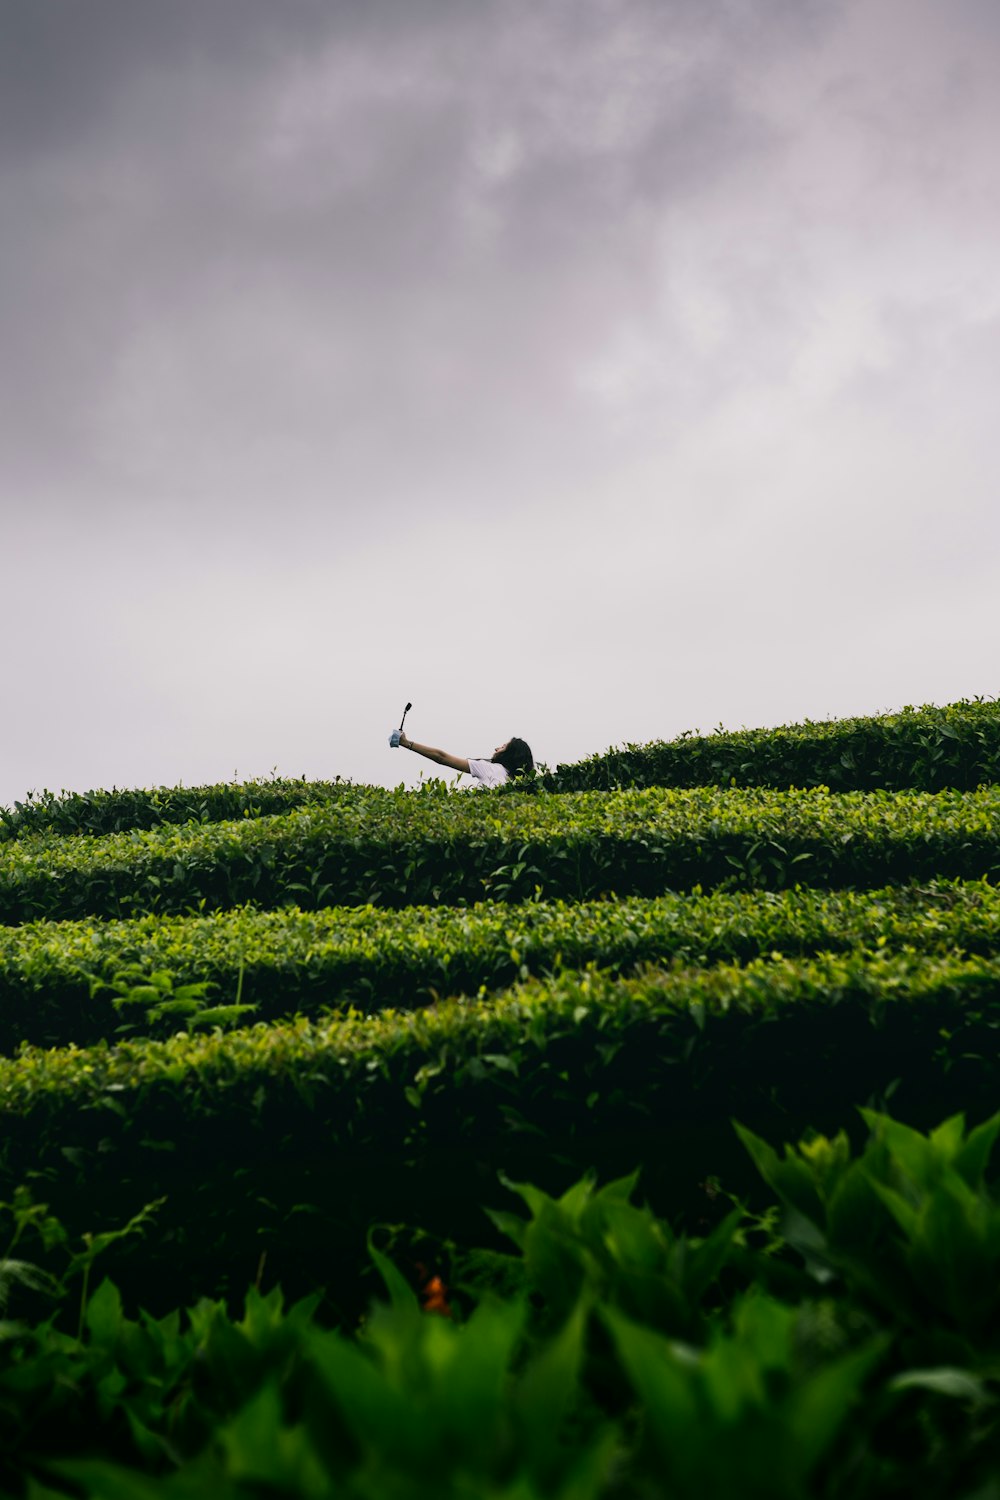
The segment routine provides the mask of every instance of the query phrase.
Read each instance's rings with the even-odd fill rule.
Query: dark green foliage
[[[108,1500],[156,1497],[317,1500],[334,1493],[364,1500],[611,1500],[615,1497],[747,1495],[759,1500],[875,1500],[885,1497],[989,1496],[1000,1453],[999,1328],[953,1275],[959,1261],[990,1272],[998,1209],[985,1174],[1000,1115],[970,1133],[954,1118],[926,1137],[884,1115],[867,1114],[872,1135],[853,1156],[845,1136],[810,1138],[780,1158],[759,1138],[743,1136],[785,1206],[781,1228],[736,1206],[708,1237],[687,1238],[633,1200],[637,1174],[599,1189],[586,1177],[555,1198],[527,1184],[515,1187],[530,1215],[492,1214],[519,1254],[449,1252],[463,1281],[427,1312],[410,1277],[369,1238],[369,1251],[387,1294],[355,1329],[324,1326],[317,1297],[287,1307],[279,1289],[250,1288],[239,1316],[206,1299],[160,1318],[129,1315],[112,1281],[85,1295],[76,1333],[61,1328],[59,1313],[6,1327],[0,1350],[0,1479],[7,1494]],[[71,1268],[56,1290],[71,1304],[76,1278]],[[21,1201],[17,1239],[32,1212]]]
[[[29,793],[23,802],[15,802],[13,809],[0,806],[0,841],[43,832],[99,835],[131,829],[151,829],[163,825],[212,822],[237,818],[252,818],[338,797],[348,784],[339,780],[327,783],[273,777],[257,781],[190,788],[178,787],[149,790],[96,790],[85,793]]]
[[[628,787],[761,786],[780,788],[825,786],[833,790],[971,789],[1000,779],[1000,702],[977,698],[942,707],[927,706],[882,716],[813,722],[773,729],[719,731],[711,735],[686,734],[673,741],[614,749],[538,777],[538,784],[552,791],[577,791]]]
[[[740,1126],[740,1134],[765,1180],[786,1206],[785,1235],[816,1275],[835,1274],[845,1281],[861,1303],[899,1326],[910,1361],[922,1365],[957,1365],[994,1372],[995,1353],[1000,1349],[1000,1208],[986,1186],[986,1171],[1000,1128],[1000,1113],[967,1133],[963,1114],[954,1115],[927,1136],[873,1110],[864,1112],[873,1137],[862,1157],[853,1160],[846,1134],[804,1142],[781,1157],[751,1132]]]
[[[528,1222],[513,1214],[490,1211],[491,1221],[516,1244],[521,1257],[510,1257],[504,1278],[506,1285],[519,1282],[543,1302],[542,1327],[555,1330],[571,1317],[582,1296],[600,1301],[648,1327],[677,1338],[703,1341],[707,1328],[703,1304],[728,1261],[745,1214],[735,1207],[705,1238],[693,1242],[675,1233],[666,1221],[631,1203],[640,1173],[636,1172],[597,1190],[593,1174],[583,1178],[558,1199],[530,1184],[503,1183],[522,1198],[532,1215]],[[493,1256],[488,1263],[494,1276],[501,1268],[501,1257]]]
[[[471,1191],[482,1192],[497,1168],[547,1184],[569,1169],[618,1175],[637,1159],[645,1163],[647,1188],[663,1211],[705,1212],[704,1184],[714,1173],[737,1192],[748,1187],[726,1123],[733,1113],[760,1133],[792,1134],[842,1118],[855,1101],[892,1097],[918,1125],[945,1107],[986,1113],[1000,1091],[996,1038],[1000,1017],[1000,961],[905,954],[758,960],[747,966],[652,972],[630,980],[570,973],[481,1001],[452,1001],[416,1012],[259,1026],[233,1033],[51,1052],[31,1050],[0,1065],[4,1136],[0,1186],[38,1173],[63,1218],[76,1225],[97,1206],[109,1218],[137,1209],[153,1195],[168,1197],[155,1273],[180,1299],[194,1276],[211,1291],[231,1288],[233,1276],[248,1277],[264,1248],[287,1288],[308,1290],[327,1275],[316,1247],[342,1246],[375,1216],[465,1230]],[[152,1252],[144,1246],[141,1275],[152,1275]]]

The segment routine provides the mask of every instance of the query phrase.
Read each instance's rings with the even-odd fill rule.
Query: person
[[[454,756],[440,749],[417,743],[400,731],[399,745],[442,765],[473,776],[482,786],[494,787],[502,784],[519,773],[535,769],[531,749],[523,739],[513,737],[495,749],[493,756],[489,760]]]

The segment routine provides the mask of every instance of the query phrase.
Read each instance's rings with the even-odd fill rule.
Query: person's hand
[[[399,744],[401,748],[411,748],[411,742],[407,737],[404,732],[400,731]]]

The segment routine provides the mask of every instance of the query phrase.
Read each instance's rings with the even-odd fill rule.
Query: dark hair
[[[522,772],[530,772],[534,770],[534,761],[529,745],[522,739],[513,736],[504,748],[491,757],[492,763],[501,765],[507,772],[510,778]]]

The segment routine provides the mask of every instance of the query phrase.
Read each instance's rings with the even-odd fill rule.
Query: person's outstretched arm
[[[410,739],[401,733],[399,742],[400,746],[411,750],[437,763],[464,773],[470,773],[469,758],[456,757],[439,749],[420,744]]]

